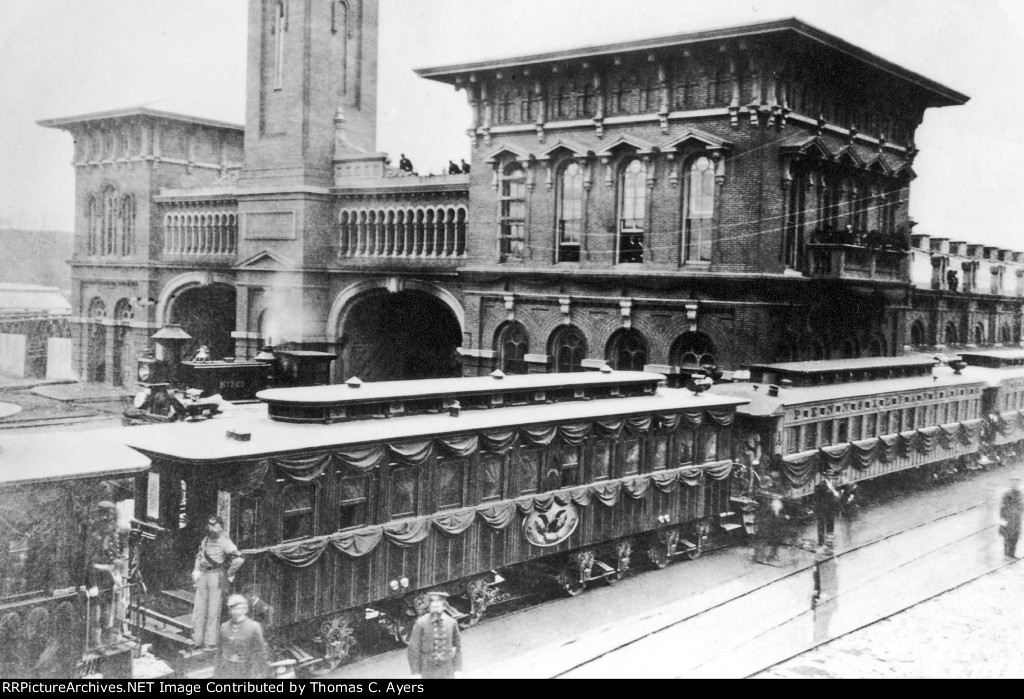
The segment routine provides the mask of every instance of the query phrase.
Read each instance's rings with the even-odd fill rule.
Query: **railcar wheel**
[[[575,565],[571,564],[557,576],[557,580],[559,585],[568,596],[573,597],[580,595],[586,588],[586,584],[579,579],[579,571]]]
[[[702,554],[702,550],[699,546],[695,548],[691,549],[685,553],[685,557],[689,560],[695,560],[699,558]]]
[[[652,565],[657,569],[663,569],[667,567],[669,561],[669,557],[664,545],[659,542],[656,542],[647,549],[647,555]]]

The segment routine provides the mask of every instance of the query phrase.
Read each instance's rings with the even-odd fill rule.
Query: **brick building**
[[[335,380],[356,374],[366,380],[505,371],[562,371],[613,366],[675,372],[705,362],[734,368],[754,361],[895,354],[907,344],[1020,341],[1023,261],[1017,253],[912,235],[907,212],[916,130],[927,108],[964,104],[966,97],[796,20],[420,71],[420,76],[465,89],[473,112],[471,173],[423,178],[393,168],[375,146],[377,0],[250,0],[247,125],[237,126],[139,108],[42,122],[76,136],[77,216],[74,267],[77,362],[83,377],[124,384],[131,361],[163,323],[177,322],[216,355],[251,356],[264,342],[339,352]],[[959,264],[964,280],[947,275]]]

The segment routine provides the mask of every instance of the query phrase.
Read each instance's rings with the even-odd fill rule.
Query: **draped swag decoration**
[[[1013,437],[1020,433],[1024,428],[1024,411],[1009,411],[990,416],[990,423],[997,434],[1003,437]]]
[[[428,517],[414,518],[269,547],[242,550],[244,557],[268,554],[292,567],[307,567],[317,562],[329,546],[349,557],[356,558],[370,554],[384,538],[398,546],[413,546],[427,538],[431,525],[450,537],[464,533],[478,517],[491,529],[502,530],[511,525],[517,512],[525,516],[533,512],[545,512],[555,505],[575,504],[580,507],[588,507],[595,503],[610,507],[615,505],[623,493],[629,498],[638,500],[649,496],[652,486],[663,493],[673,492],[682,484],[688,487],[696,487],[706,479],[723,481],[731,475],[733,462],[721,461],[695,467],[691,466],[590,484],[494,503],[436,513]],[[620,424],[618,429],[630,429],[629,424]],[[445,448],[458,448],[445,444]]]
[[[786,456],[783,460],[782,474],[786,481],[793,487],[800,487],[809,482],[816,472],[835,475],[849,468],[859,471],[867,470],[877,463],[891,463],[895,457],[908,458],[915,452],[926,455],[938,448],[945,450],[954,449],[958,443],[967,447],[977,443],[981,433],[983,420],[977,419],[962,422],[924,428],[827,447]]]
[[[294,481],[310,482],[327,473],[332,465],[365,473],[382,465],[391,457],[403,465],[422,466],[439,453],[465,458],[481,449],[497,453],[507,452],[521,440],[528,445],[547,446],[557,438],[569,446],[579,446],[592,434],[616,438],[624,432],[633,437],[645,434],[653,428],[672,431],[681,423],[693,426],[704,424],[723,426],[732,424],[734,411],[729,407],[601,420],[553,426],[526,427],[518,429],[498,430],[482,434],[430,438],[421,440],[391,444],[348,447],[309,454],[291,455],[263,459],[244,465],[234,465],[221,474],[219,488],[236,494],[251,495],[264,481],[268,473],[273,467]]]

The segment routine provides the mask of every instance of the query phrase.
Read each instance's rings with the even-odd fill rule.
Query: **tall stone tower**
[[[369,152],[375,149],[376,132],[378,0],[250,0],[245,158],[240,184],[244,186],[329,186],[333,183],[334,119],[339,107],[344,111],[348,141]]]
[[[337,247],[335,219],[336,200],[329,190],[335,182],[336,125],[344,125],[343,136],[352,151],[374,151],[376,134],[378,0],[250,0],[245,155],[236,191],[240,223],[237,267],[236,350],[248,353],[261,338],[314,349],[326,342],[324,323],[332,296],[329,272]]]

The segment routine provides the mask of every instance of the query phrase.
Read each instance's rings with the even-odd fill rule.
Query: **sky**
[[[420,172],[440,172],[450,159],[469,158],[469,109],[463,92],[416,77],[412,69],[687,32],[794,16],[971,97],[966,106],[929,110],[917,134],[916,180],[911,189],[911,215],[920,225],[914,231],[1024,251],[1024,179],[1020,165],[1024,132],[1016,123],[1024,113],[1024,2],[1013,0],[645,0],[380,0],[378,150],[407,154]],[[239,123],[244,121],[247,2],[243,0],[0,0],[0,227],[67,230],[73,229],[74,176],[70,135],[36,125],[36,120],[139,105]]]

